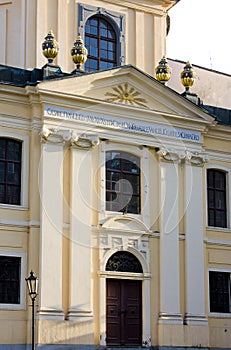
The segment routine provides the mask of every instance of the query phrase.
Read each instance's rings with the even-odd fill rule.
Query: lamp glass
[[[38,293],[38,279],[35,275],[34,277],[34,274],[32,270],[30,273],[30,276],[27,278],[26,279],[28,289],[30,297],[32,298],[30,299],[36,298],[36,297]]]

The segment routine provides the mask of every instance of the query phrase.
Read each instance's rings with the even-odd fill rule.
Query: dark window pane
[[[6,142],[5,139],[1,138],[3,139],[0,139],[0,159],[5,159],[6,146]]]
[[[106,50],[107,50],[107,41],[103,40],[101,40],[100,43],[100,48]]]
[[[109,30],[108,33],[108,38],[113,39],[115,38],[115,34],[113,30]]]
[[[104,21],[103,16],[96,15],[87,20],[85,27],[85,44],[88,50],[89,57],[87,61],[91,58],[96,58],[97,66],[95,70],[106,69],[116,66],[116,44],[115,46],[116,36],[114,30],[110,24],[105,20]],[[93,71],[93,67],[86,61],[85,69],[89,71]]]
[[[229,313],[230,311],[230,274],[225,272],[218,272],[210,271],[209,274],[209,280],[210,302],[210,312],[214,312]]]
[[[0,182],[4,182],[5,180],[5,163],[4,162],[0,162]]]
[[[97,41],[98,40],[94,38],[90,38],[90,47],[95,47],[96,49],[98,45]]]
[[[87,24],[85,26],[85,33],[90,33],[90,26],[91,25]]]
[[[10,257],[0,256],[0,303],[9,304],[19,304],[20,302],[20,278],[21,262],[21,258],[17,257]]]
[[[98,24],[98,20],[95,18],[93,17],[89,19],[90,25],[93,26],[97,26]]]
[[[2,156],[4,154],[4,158],[0,163],[0,186],[1,184],[0,193],[0,202],[7,204],[20,204],[21,182],[21,155],[22,143],[18,141],[11,139],[4,138],[0,138],[1,152]]]
[[[107,51],[106,50],[102,50],[101,48],[100,53],[100,57],[104,59],[107,58]]]
[[[107,29],[107,22],[103,20],[101,20],[100,23],[100,28],[103,29]]]
[[[112,63],[108,62],[107,67],[108,68],[113,68],[115,65]]]
[[[226,197],[226,173],[222,171],[215,169],[209,169],[207,172],[207,187],[208,185],[207,192],[208,214],[208,225],[218,227],[227,227],[227,220]]]
[[[115,56],[114,53],[115,52],[110,52],[109,50],[108,55],[108,59],[110,60],[114,60],[115,57],[113,56]]]
[[[140,213],[140,171],[138,166],[139,162],[139,158],[133,155],[126,152],[109,151],[106,154],[106,209],[109,210],[128,212],[137,214]],[[109,203],[112,199],[112,193],[114,193],[113,203]],[[114,190],[115,192],[111,192]]]
[[[96,56],[94,57],[98,56],[98,48],[96,47],[90,47],[89,50],[89,55],[92,56]]]

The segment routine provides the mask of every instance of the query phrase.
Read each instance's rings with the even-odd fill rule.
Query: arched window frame
[[[125,15],[119,14],[120,13],[110,11],[100,7],[96,7],[84,4],[78,4],[78,33],[82,38],[85,43],[85,25],[87,20],[91,17],[96,15],[101,16],[111,25],[115,32],[116,36],[116,43],[117,51],[116,49],[117,57],[117,66],[121,66],[125,64]]]
[[[14,204],[10,204],[0,203],[0,208],[22,209],[27,209],[28,207],[28,194],[29,172],[29,137],[26,135],[21,134],[13,132],[9,132],[1,131],[0,129],[0,137],[5,138],[7,138],[22,142],[21,165],[21,193],[20,204],[16,205]]]
[[[211,163],[206,166],[205,180],[206,186],[206,219],[208,228],[212,227],[214,226],[209,226],[208,221],[208,189],[207,176],[208,170],[215,170],[223,172],[226,174],[226,217],[227,221],[226,223],[226,227],[213,227],[217,230],[230,230],[231,226],[231,213],[230,209],[231,197],[231,168],[225,167],[226,166],[221,166],[215,163]]]

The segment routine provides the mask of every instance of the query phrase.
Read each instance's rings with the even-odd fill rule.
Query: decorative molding
[[[164,313],[160,312],[159,314],[159,318],[158,323],[161,324],[183,324],[183,319],[181,314],[180,313],[172,314]]]
[[[43,126],[39,133],[40,138],[42,143],[52,143],[71,146],[74,146],[81,149],[89,149],[99,144],[99,140],[98,136],[94,135],[90,135],[84,134],[78,135],[71,130],[63,130],[51,128],[46,128],[48,127]]]
[[[69,309],[67,317],[67,320],[73,320],[81,322],[86,322],[92,320],[93,316],[93,312],[90,310],[81,310]]]
[[[187,150],[173,150],[175,149],[168,150],[164,148],[162,148],[157,151],[160,160],[176,162],[176,163],[183,164],[186,162],[189,164],[196,166],[203,166],[207,161],[208,163],[208,158],[207,154],[203,153],[195,152],[193,153]]]
[[[37,313],[37,318],[40,320],[64,320],[64,314],[63,310],[53,310],[43,309],[39,309]]]
[[[117,85],[116,87],[112,87],[113,92],[106,92],[105,96],[107,96],[106,101],[113,102],[118,102],[126,104],[135,105],[147,108],[146,103],[147,105],[147,101],[143,98],[140,97],[141,93],[137,91],[134,87],[129,87],[127,81],[126,83]]]
[[[207,315],[200,315],[188,314],[186,313],[184,317],[184,325],[202,326],[208,326],[208,320],[206,316]]]

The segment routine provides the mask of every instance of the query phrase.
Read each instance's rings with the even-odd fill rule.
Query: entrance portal
[[[106,341],[107,345],[116,346],[136,346],[141,345],[142,341],[142,281],[136,280],[127,280],[107,279],[106,318]]]

